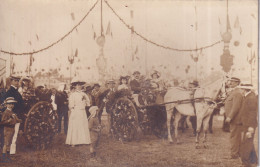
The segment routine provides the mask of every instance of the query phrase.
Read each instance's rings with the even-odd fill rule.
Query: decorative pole
[[[224,46],[223,53],[220,58],[220,64],[222,67],[224,72],[228,73],[231,69],[231,67],[233,64],[233,58],[234,56],[230,54],[229,47],[230,40],[232,39],[231,29],[229,20],[228,9],[228,0],[227,1],[227,21],[226,32],[222,34],[222,38],[224,42]]]
[[[103,50],[104,48],[105,40],[105,36],[103,34],[103,11],[102,4],[103,0],[101,0],[101,25],[100,29],[101,27],[101,31],[100,35],[101,34],[97,39],[96,41],[100,48],[99,55],[100,56],[96,59],[96,63],[98,68],[100,78],[100,82],[101,81],[103,82],[105,78],[106,73],[107,61],[105,57],[104,56]]]

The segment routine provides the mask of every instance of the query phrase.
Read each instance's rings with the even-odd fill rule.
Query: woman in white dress
[[[91,144],[90,135],[88,124],[88,121],[85,109],[86,106],[89,101],[88,96],[83,92],[82,91],[82,86],[85,82],[79,80],[74,78],[72,81],[72,85],[76,86],[75,87],[75,91],[70,94],[69,99],[69,108],[71,112],[69,118],[68,130],[67,135],[66,141],[65,143],[72,146],[82,144]]]

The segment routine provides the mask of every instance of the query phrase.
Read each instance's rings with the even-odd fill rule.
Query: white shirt
[[[118,90],[124,89],[128,89],[128,86],[126,84],[122,84],[118,86]]]
[[[55,95],[52,95],[51,98],[52,102],[51,103],[53,107],[53,110],[57,110],[57,104],[55,102]]]

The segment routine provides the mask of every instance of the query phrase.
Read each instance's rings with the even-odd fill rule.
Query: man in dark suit
[[[15,103],[13,110],[13,112],[17,115],[19,119],[23,119],[23,122],[24,120],[24,107],[24,102],[22,96],[18,91],[19,82],[20,78],[15,76],[11,76],[10,78],[11,82],[11,85],[8,91],[6,92],[4,100],[5,99],[9,97],[13,97],[17,103]],[[19,128],[21,129],[23,128],[24,121],[22,125],[21,127],[20,124],[21,123],[16,123],[15,126],[15,131],[12,142],[10,150],[10,154],[15,154],[16,152],[16,142],[19,130]]]
[[[8,97],[14,97],[14,99],[18,102],[15,105],[13,110],[14,112],[18,117],[19,118],[21,118],[23,113],[24,103],[23,99],[21,95],[18,91],[19,82],[20,78],[15,76],[11,76],[10,78],[11,82],[11,86],[10,87],[6,93],[4,97],[5,100]]]
[[[254,146],[254,135],[256,128],[258,124],[257,120],[258,112],[258,99],[254,92],[252,91],[253,87],[252,84],[241,84],[241,86],[239,86],[244,97],[242,105],[240,112],[240,117],[242,125],[241,133],[242,139],[241,138],[240,153],[240,157],[244,166],[248,167],[252,165],[257,163],[257,158],[258,160]]]
[[[114,96],[116,91],[115,86],[115,81],[111,79],[106,82],[106,85],[108,89],[107,89],[102,93],[101,93],[99,97],[100,101],[100,105],[98,106],[100,110],[98,114],[98,118],[101,123],[101,118],[104,108],[108,114],[108,120],[111,120],[110,115],[112,111],[111,112],[111,108],[114,102]]]
[[[225,107],[224,105],[226,117],[226,122],[230,123],[230,133],[231,153],[231,159],[235,159],[239,158],[239,150],[241,135],[241,125],[239,111],[240,110],[243,98],[239,88],[236,87],[240,84],[240,79],[238,78],[232,77],[230,80],[230,88],[232,88],[233,89],[227,97],[225,101]]]
[[[141,88],[140,77],[141,73],[138,71],[136,71],[133,73],[134,79],[130,81],[130,87],[133,93],[132,97],[133,97],[135,102],[137,106],[141,106],[140,105],[138,98],[138,97],[141,92]]]
[[[133,92],[133,94],[139,94],[141,91],[141,84],[139,80],[140,80],[140,75],[141,75],[139,71],[136,71],[133,73],[134,79],[130,81],[130,87]]]
[[[64,133],[67,134],[68,126],[68,109],[69,111],[68,104],[68,96],[65,90],[66,89],[66,85],[65,84],[63,85],[59,88],[59,92],[58,92],[55,100],[57,104],[58,121],[58,133],[60,133],[62,128],[61,126],[62,124],[62,118],[64,118],[64,124],[63,122],[64,128]]]

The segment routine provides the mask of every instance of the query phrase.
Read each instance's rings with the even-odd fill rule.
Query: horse
[[[182,115],[192,116],[196,116],[197,125],[196,132],[196,148],[199,148],[199,139],[200,133],[203,127],[204,132],[204,136],[203,141],[205,149],[208,147],[206,143],[207,135],[207,131],[209,126],[209,122],[210,116],[217,105],[215,101],[219,95],[222,89],[223,93],[223,78],[219,79],[215,79],[206,85],[197,88],[193,91],[178,87],[174,87],[168,90],[164,97],[164,99],[167,115],[167,120],[168,140],[171,144],[173,141],[170,128],[171,126],[171,120],[173,116],[173,112],[175,111],[174,119],[175,137],[178,143],[180,143],[178,136],[178,125]]]

